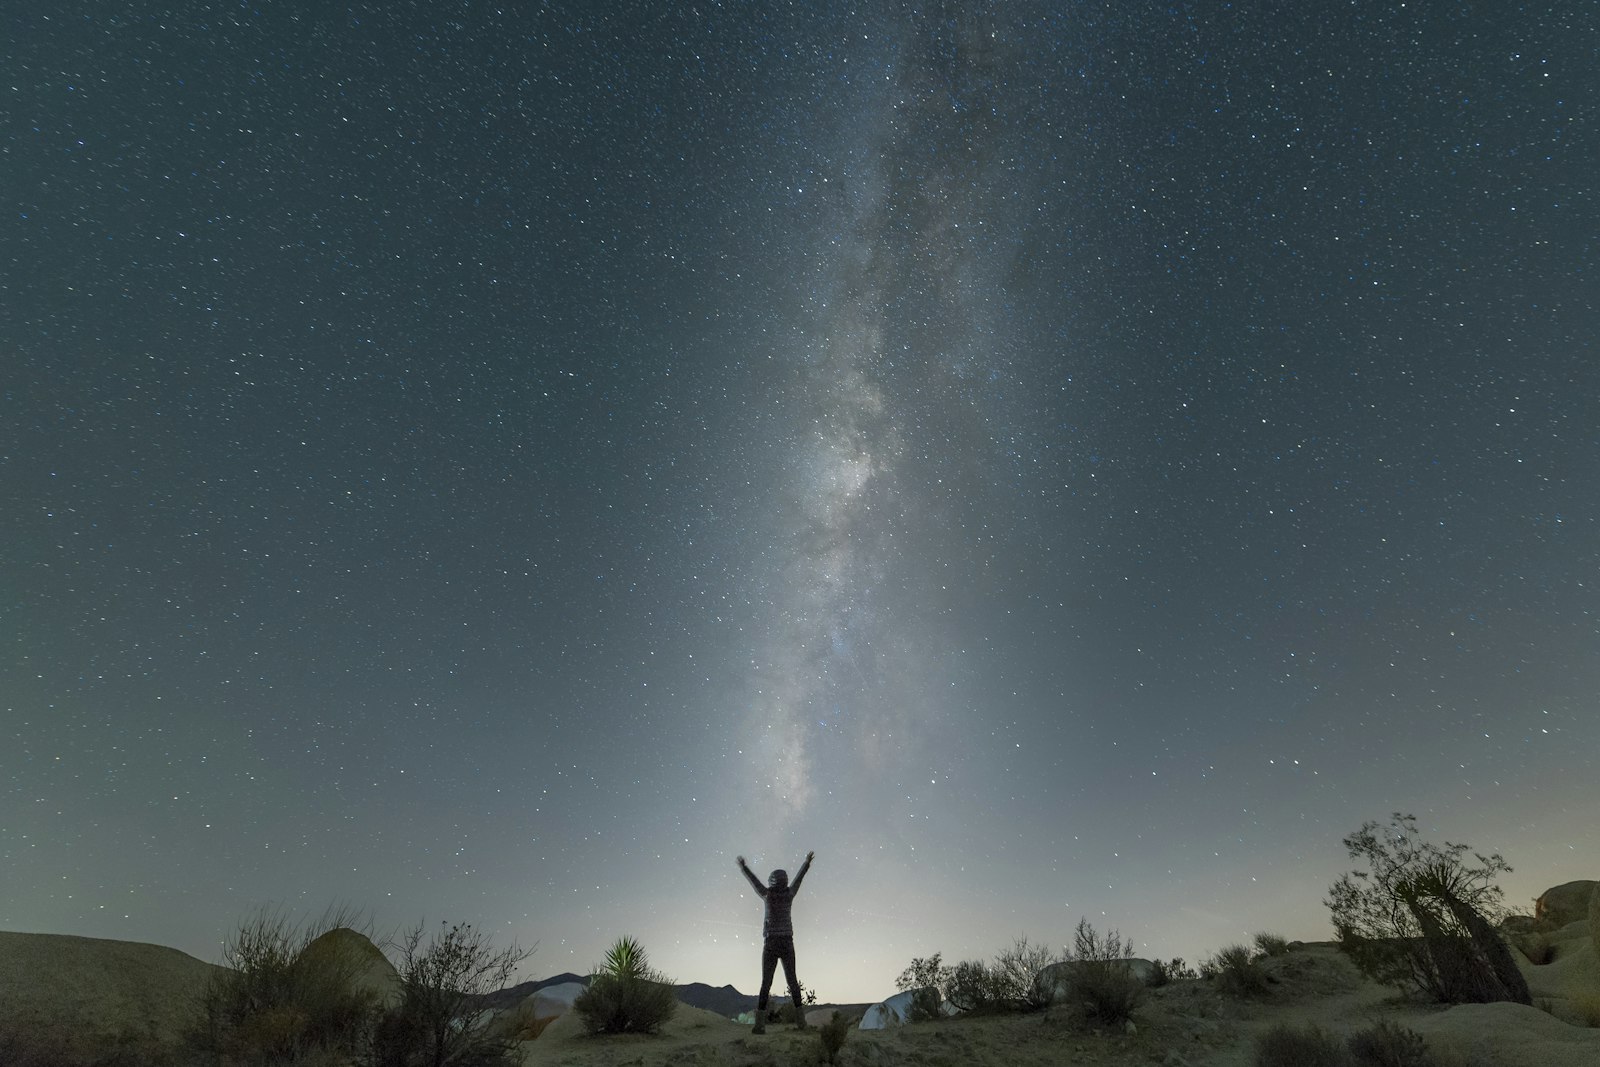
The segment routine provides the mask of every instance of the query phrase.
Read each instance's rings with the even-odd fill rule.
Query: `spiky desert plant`
[[[1388,1021],[1380,1021],[1372,1027],[1351,1036],[1347,1043],[1354,1060],[1363,1067],[1433,1067],[1434,1061],[1425,1041],[1421,1035],[1407,1028]]]
[[[643,976],[648,968],[647,956],[641,944],[631,936],[623,935],[607,951],[603,964],[605,972],[616,978],[635,978]]]
[[[643,946],[632,937],[624,936],[614,943],[606,955],[604,964],[592,978],[588,987],[574,1000],[574,1008],[590,1034],[608,1033],[654,1033],[674,1014],[677,1004],[675,990],[670,980],[651,969]]]

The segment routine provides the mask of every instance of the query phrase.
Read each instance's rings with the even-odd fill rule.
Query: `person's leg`
[[[784,948],[781,957],[786,978],[795,1009],[796,1025],[802,1029],[806,1026],[801,987],[796,975],[796,956],[792,939]]]
[[[772,982],[780,954],[776,950],[776,945],[764,944],[762,956],[762,980],[759,993],[754,1032],[759,1033],[764,1032],[764,1025]]]

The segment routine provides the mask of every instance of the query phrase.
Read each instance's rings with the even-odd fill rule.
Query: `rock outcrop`
[[[400,997],[400,977],[395,967],[368,937],[352,929],[340,927],[328,931],[314,939],[301,950],[300,959],[315,965],[325,973],[347,975],[353,988],[371,993],[381,1007],[390,1008],[398,1004]]]
[[[1535,900],[1535,918],[1557,928],[1588,917],[1591,899],[1600,883],[1594,880],[1582,879],[1565,883],[1548,889]]]

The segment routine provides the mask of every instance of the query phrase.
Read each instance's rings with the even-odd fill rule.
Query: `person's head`
[[[788,881],[787,872],[783,869],[775,869],[769,874],[768,883],[769,888],[779,889],[786,888]]]

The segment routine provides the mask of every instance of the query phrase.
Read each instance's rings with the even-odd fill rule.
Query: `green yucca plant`
[[[574,1001],[574,1007],[589,1034],[655,1033],[673,1014],[677,1005],[675,988],[669,978],[651,970],[643,947],[636,939],[624,935],[613,944],[586,988]]]
[[[640,943],[630,936],[625,935],[617,940],[606,953],[604,961],[604,972],[616,978],[630,979],[646,977],[648,973],[648,961],[645,951]]]

